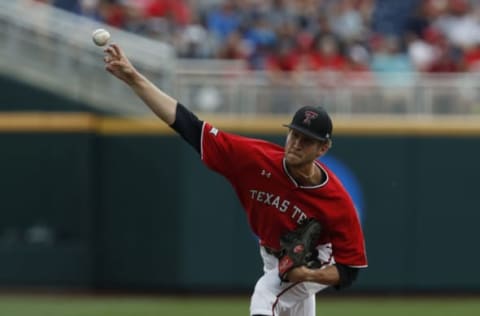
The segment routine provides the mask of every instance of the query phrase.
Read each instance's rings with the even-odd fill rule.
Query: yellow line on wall
[[[362,136],[377,135],[401,135],[438,136],[480,136],[480,118],[460,117],[439,118],[419,117],[414,118],[379,116],[362,116],[353,118],[341,117],[334,117],[334,135]],[[255,117],[241,116],[206,116],[199,115],[199,117],[211,123],[220,129],[233,132],[251,134],[283,134],[287,131],[282,125],[290,121],[290,116],[259,116]],[[172,134],[173,132],[168,126],[156,118],[136,119],[102,118],[100,122],[99,133],[106,135],[135,134]]]
[[[141,118],[131,118],[101,117],[86,113],[49,113],[41,112],[13,113],[0,113],[0,132],[90,132],[105,135],[158,135],[173,134],[172,130],[165,124],[155,117]],[[421,117],[362,116],[348,117],[334,116],[334,135],[360,136],[365,135],[391,135],[456,136],[480,136],[480,117],[445,117],[441,118]],[[283,134],[287,131],[282,125],[290,121],[290,116],[259,116],[255,117],[238,116],[198,115],[203,119],[224,130],[240,133],[265,134]]]
[[[97,125],[98,118],[93,115],[86,113],[49,113],[39,112],[11,113],[0,113],[0,132],[85,132],[94,131]]]

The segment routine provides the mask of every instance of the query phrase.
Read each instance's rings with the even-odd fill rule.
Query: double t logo
[[[306,125],[310,125],[312,120],[318,117],[318,114],[316,112],[310,111],[305,111],[305,117],[303,121]]]

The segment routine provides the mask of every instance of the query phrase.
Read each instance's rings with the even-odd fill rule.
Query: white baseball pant
[[[260,247],[260,252],[264,266],[264,274],[257,282],[251,299],[250,308],[250,315],[283,316],[315,316],[316,308],[315,294],[320,291],[328,287],[328,285],[310,282],[293,283],[281,281],[278,275],[278,260],[275,256],[268,254],[264,247]],[[323,262],[329,262],[326,264],[334,264],[332,253],[331,244],[318,246],[319,254],[319,259]]]

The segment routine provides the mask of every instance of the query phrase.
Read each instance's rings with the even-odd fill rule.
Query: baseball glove
[[[320,264],[317,258],[318,252],[316,249],[316,244],[320,236],[321,230],[322,228],[319,222],[312,218],[303,221],[301,225],[294,230],[287,233],[280,238],[281,254],[279,258],[279,276],[282,281],[288,281],[286,277],[288,272],[295,267],[304,266],[312,268],[318,268]]]

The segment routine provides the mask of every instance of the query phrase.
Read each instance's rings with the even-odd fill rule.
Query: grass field
[[[240,298],[199,298],[183,297],[170,298],[164,297],[152,298],[124,297],[105,297],[47,296],[20,296],[0,295],[0,316],[168,316],[248,316],[248,297]],[[414,298],[332,298],[324,297],[318,299],[317,308],[317,315],[340,316],[447,316],[480,316],[480,298]]]

